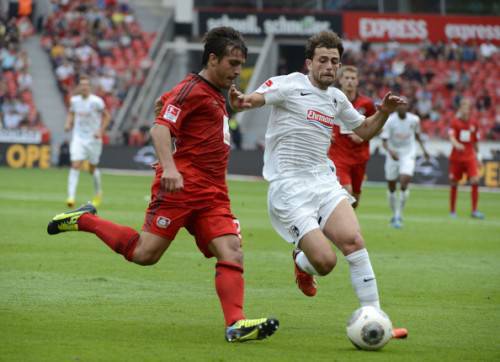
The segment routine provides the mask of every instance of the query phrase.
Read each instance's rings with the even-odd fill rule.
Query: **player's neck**
[[[357,95],[357,90],[346,90],[342,89],[343,93],[346,95],[350,102],[354,101],[356,99]]]
[[[205,68],[204,68],[197,74],[214,87],[220,91],[221,88],[218,86],[216,81],[217,79],[212,73]]]

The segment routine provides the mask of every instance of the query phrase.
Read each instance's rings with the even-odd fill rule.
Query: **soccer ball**
[[[382,310],[372,306],[365,306],[355,310],[347,324],[347,335],[350,340],[358,349],[369,350],[378,350],[388,343],[392,336],[392,323],[387,315]]]

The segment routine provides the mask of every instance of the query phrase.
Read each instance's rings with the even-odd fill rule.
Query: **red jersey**
[[[475,144],[479,141],[479,135],[478,126],[476,122],[471,120],[465,121],[459,119],[454,117],[451,122],[450,127],[449,134],[454,136],[456,140],[464,146],[464,150],[459,150],[453,147],[450,156],[450,161],[464,161],[475,160],[476,158]]]
[[[156,124],[167,126],[172,136],[173,149],[173,157],[177,168],[183,177],[185,187],[182,191],[159,196],[163,201],[187,204],[195,204],[201,201],[216,202],[229,202],[228,192],[226,182],[226,171],[230,148],[230,137],[225,97],[221,91],[197,74],[190,74],[170,91],[162,95],[163,108],[156,120]],[[161,177],[162,169],[157,166],[156,181]]]
[[[332,142],[328,152],[328,156],[336,164],[356,164],[365,163],[370,159],[369,142],[364,140],[362,143],[358,144],[351,140],[349,136],[354,133],[351,131],[345,130],[338,126],[334,125],[333,127]],[[372,115],[377,111],[371,98],[358,94],[352,103],[355,109],[360,113],[368,117]]]

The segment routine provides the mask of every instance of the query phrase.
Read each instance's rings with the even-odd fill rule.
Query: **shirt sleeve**
[[[282,103],[286,100],[287,88],[286,76],[276,76],[278,77],[273,77],[265,81],[255,92],[264,95],[266,105],[274,105]]]
[[[420,135],[421,133],[421,121],[419,117],[417,115],[415,118],[415,133]]]
[[[97,98],[97,103],[96,101],[97,106],[97,110],[100,112],[103,112],[105,107],[105,104],[102,98],[98,97],[100,98]]]
[[[388,140],[390,136],[390,132],[389,127],[390,129],[390,122],[391,120],[390,115],[389,117],[382,129],[380,136],[380,138],[384,140]]]
[[[360,126],[364,121],[366,117],[362,115],[357,111],[349,100],[344,96],[339,103],[339,110],[338,117],[345,128],[351,131],[356,128]]]
[[[72,97],[71,96],[70,103],[69,111],[74,113],[75,111],[75,99],[76,98]]]
[[[189,115],[192,111],[193,106],[189,95],[180,103],[176,101],[177,96],[177,92],[168,92],[161,96],[163,103],[162,109],[158,116],[155,120],[155,124],[163,125],[169,128],[173,135],[178,135],[179,132],[184,121]]]

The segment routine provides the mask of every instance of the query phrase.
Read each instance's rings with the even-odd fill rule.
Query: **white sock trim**
[[[303,251],[301,251],[296,255],[295,260],[295,262],[300,269],[305,272],[311,275],[319,275],[319,274],[314,267],[310,262],[307,257]]]
[[[99,169],[95,168],[93,175],[94,189],[96,194],[101,194],[102,192],[101,174]]]

